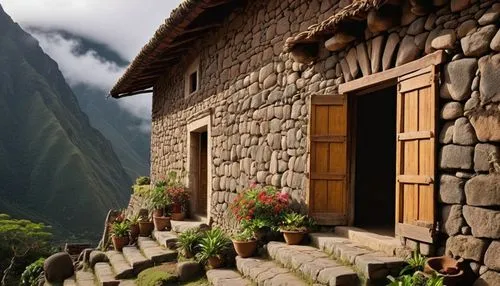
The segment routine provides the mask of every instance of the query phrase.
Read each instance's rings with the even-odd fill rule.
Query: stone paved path
[[[243,278],[241,274],[235,270],[227,269],[213,269],[206,272],[207,279],[211,284],[215,286],[250,286],[253,284],[250,280]]]

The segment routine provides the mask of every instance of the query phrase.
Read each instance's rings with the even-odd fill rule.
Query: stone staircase
[[[108,262],[100,262],[96,263],[93,269],[77,271],[74,276],[69,278],[64,281],[64,286],[88,286],[103,285],[110,286],[114,285],[129,286],[136,285],[134,280],[140,272],[157,265],[168,262],[173,262],[177,260],[177,251],[175,250],[178,234],[189,228],[199,227],[202,223],[185,221],[180,222],[172,221],[172,231],[154,231],[152,237],[139,237],[135,245],[125,246],[122,251],[109,250],[105,252]]]
[[[339,285],[343,286],[368,285],[387,285],[386,275],[398,275],[405,264],[404,259],[397,256],[409,253],[394,238],[368,233],[358,229],[341,227],[333,233],[314,233],[310,234],[311,245],[287,245],[281,242],[269,242],[262,257],[242,258],[237,256],[236,263],[237,271],[224,269],[218,270],[211,270],[207,272],[207,277],[210,283],[217,286],[234,285],[268,285],[272,286],[285,285]]]

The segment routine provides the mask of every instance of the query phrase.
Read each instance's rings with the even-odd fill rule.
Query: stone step
[[[122,252],[125,259],[133,269],[134,274],[137,275],[142,271],[149,268],[154,266],[154,262],[145,257],[137,247],[133,246],[127,246],[123,248]]]
[[[234,270],[230,269],[211,269],[206,272],[207,279],[211,285],[218,286],[251,286],[252,282],[247,279],[242,277],[240,273]]]
[[[340,237],[334,234],[332,235],[312,233],[314,234],[310,234],[312,245],[313,245],[336,259],[348,264],[353,265],[361,276],[368,281],[374,281],[385,280],[387,275],[397,275],[406,264],[405,259],[399,257],[388,255],[384,252],[373,250],[365,246],[354,242],[346,238]]]
[[[80,286],[95,286],[95,277],[93,272],[87,271],[79,270],[81,271],[77,271],[75,275],[76,277],[77,285]]]
[[[73,274],[73,276],[64,280],[63,285],[64,286],[76,286],[78,285],[76,281],[76,278]],[[45,283],[45,285],[48,285],[48,283]]]
[[[150,238],[146,237],[138,237],[138,244],[139,248],[146,258],[152,261],[156,264],[159,264],[165,262],[175,261],[177,258],[177,252],[172,250],[162,248],[158,243]]]
[[[373,250],[380,251],[392,256],[399,256],[403,257],[409,253],[406,247],[402,245],[400,240],[394,237],[390,236],[381,235],[358,228],[354,227],[346,226],[337,226],[334,230],[334,236],[346,238],[350,240],[355,243],[365,246]]]
[[[310,284],[303,280],[290,270],[282,267],[278,264],[276,262],[260,258],[242,258],[237,255],[236,260],[237,270],[247,278],[253,281],[253,283],[257,285],[276,286],[286,285],[289,286],[305,286]]]
[[[352,268],[345,266],[339,261],[331,259],[328,254],[316,248],[310,246],[296,245],[290,245],[280,242],[269,242],[267,246],[267,250],[270,257],[281,264],[305,278],[309,281],[323,285],[359,285],[359,279],[357,274]]]
[[[133,268],[125,258],[122,252],[112,250],[106,252],[106,256],[108,257],[109,263],[110,263],[115,274],[115,278],[118,279],[126,279],[134,277],[134,270]]]
[[[153,231],[153,236],[160,245],[166,248],[168,248],[174,250],[176,249],[176,245],[178,240],[178,238],[177,234],[171,231]]]
[[[137,285],[135,281],[136,280],[120,280],[119,286],[135,286]]]
[[[171,220],[171,230],[176,233],[181,233],[189,229],[197,228],[201,228],[199,227],[207,224],[206,223],[201,221],[179,221]]]
[[[95,264],[94,270],[94,274],[95,274],[98,285],[107,286],[115,286],[119,285],[120,281],[115,278],[115,275],[112,269],[111,265],[105,262],[100,262]]]

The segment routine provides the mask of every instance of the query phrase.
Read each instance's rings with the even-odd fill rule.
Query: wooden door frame
[[[356,131],[356,110],[354,104],[357,96],[366,94],[392,86],[397,85],[398,78],[411,73],[428,67],[433,65],[437,66],[447,61],[447,57],[444,51],[440,50],[425,56],[419,59],[400,66],[344,83],[339,85],[338,92],[342,95],[346,96],[347,100],[348,119],[347,126],[347,140],[348,148],[347,152],[348,164],[348,172],[347,193],[348,201],[347,205],[348,225],[354,225],[355,193],[355,169],[356,155],[355,149],[356,137],[354,132]]]
[[[211,128],[211,113],[201,118],[194,120],[187,124],[187,165],[186,188],[190,191],[193,198],[190,200],[191,214],[197,221],[202,221],[208,224],[210,220],[211,210],[212,185],[212,181],[211,177],[212,173],[212,151]],[[199,166],[194,167],[192,162],[196,154],[192,154],[191,150],[192,140],[192,136],[196,133],[201,133],[203,132],[207,132],[207,188],[206,217],[203,217],[196,214],[196,203],[197,205],[196,192],[194,189],[198,183],[198,179],[195,175],[194,169],[199,169]],[[197,153],[199,157],[199,149]]]

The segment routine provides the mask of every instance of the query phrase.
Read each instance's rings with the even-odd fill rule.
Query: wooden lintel
[[[433,137],[433,132],[431,131],[415,131],[417,132],[413,132],[399,133],[397,136],[398,140],[401,141],[415,140],[422,139],[428,139]]]
[[[397,78],[404,75],[432,65],[438,65],[446,61],[446,55],[444,51],[440,50],[425,56],[419,59],[400,66],[389,69],[388,70],[373,74],[354,80],[350,81],[339,86],[339,93],[343,94],[356,92],[360,92],[365,89],[388,82],[392,82],[396,85]]]
[[[399,175],[397,176],[397,180],[399,183],[412,184],[424,184],[428,185],[434,182],[432,178],[428,176],[418,175]]]
[[[312,104],[317,105],[343,105],[344,103],[344,96],[340,95],[313,95],[311,99]]]

